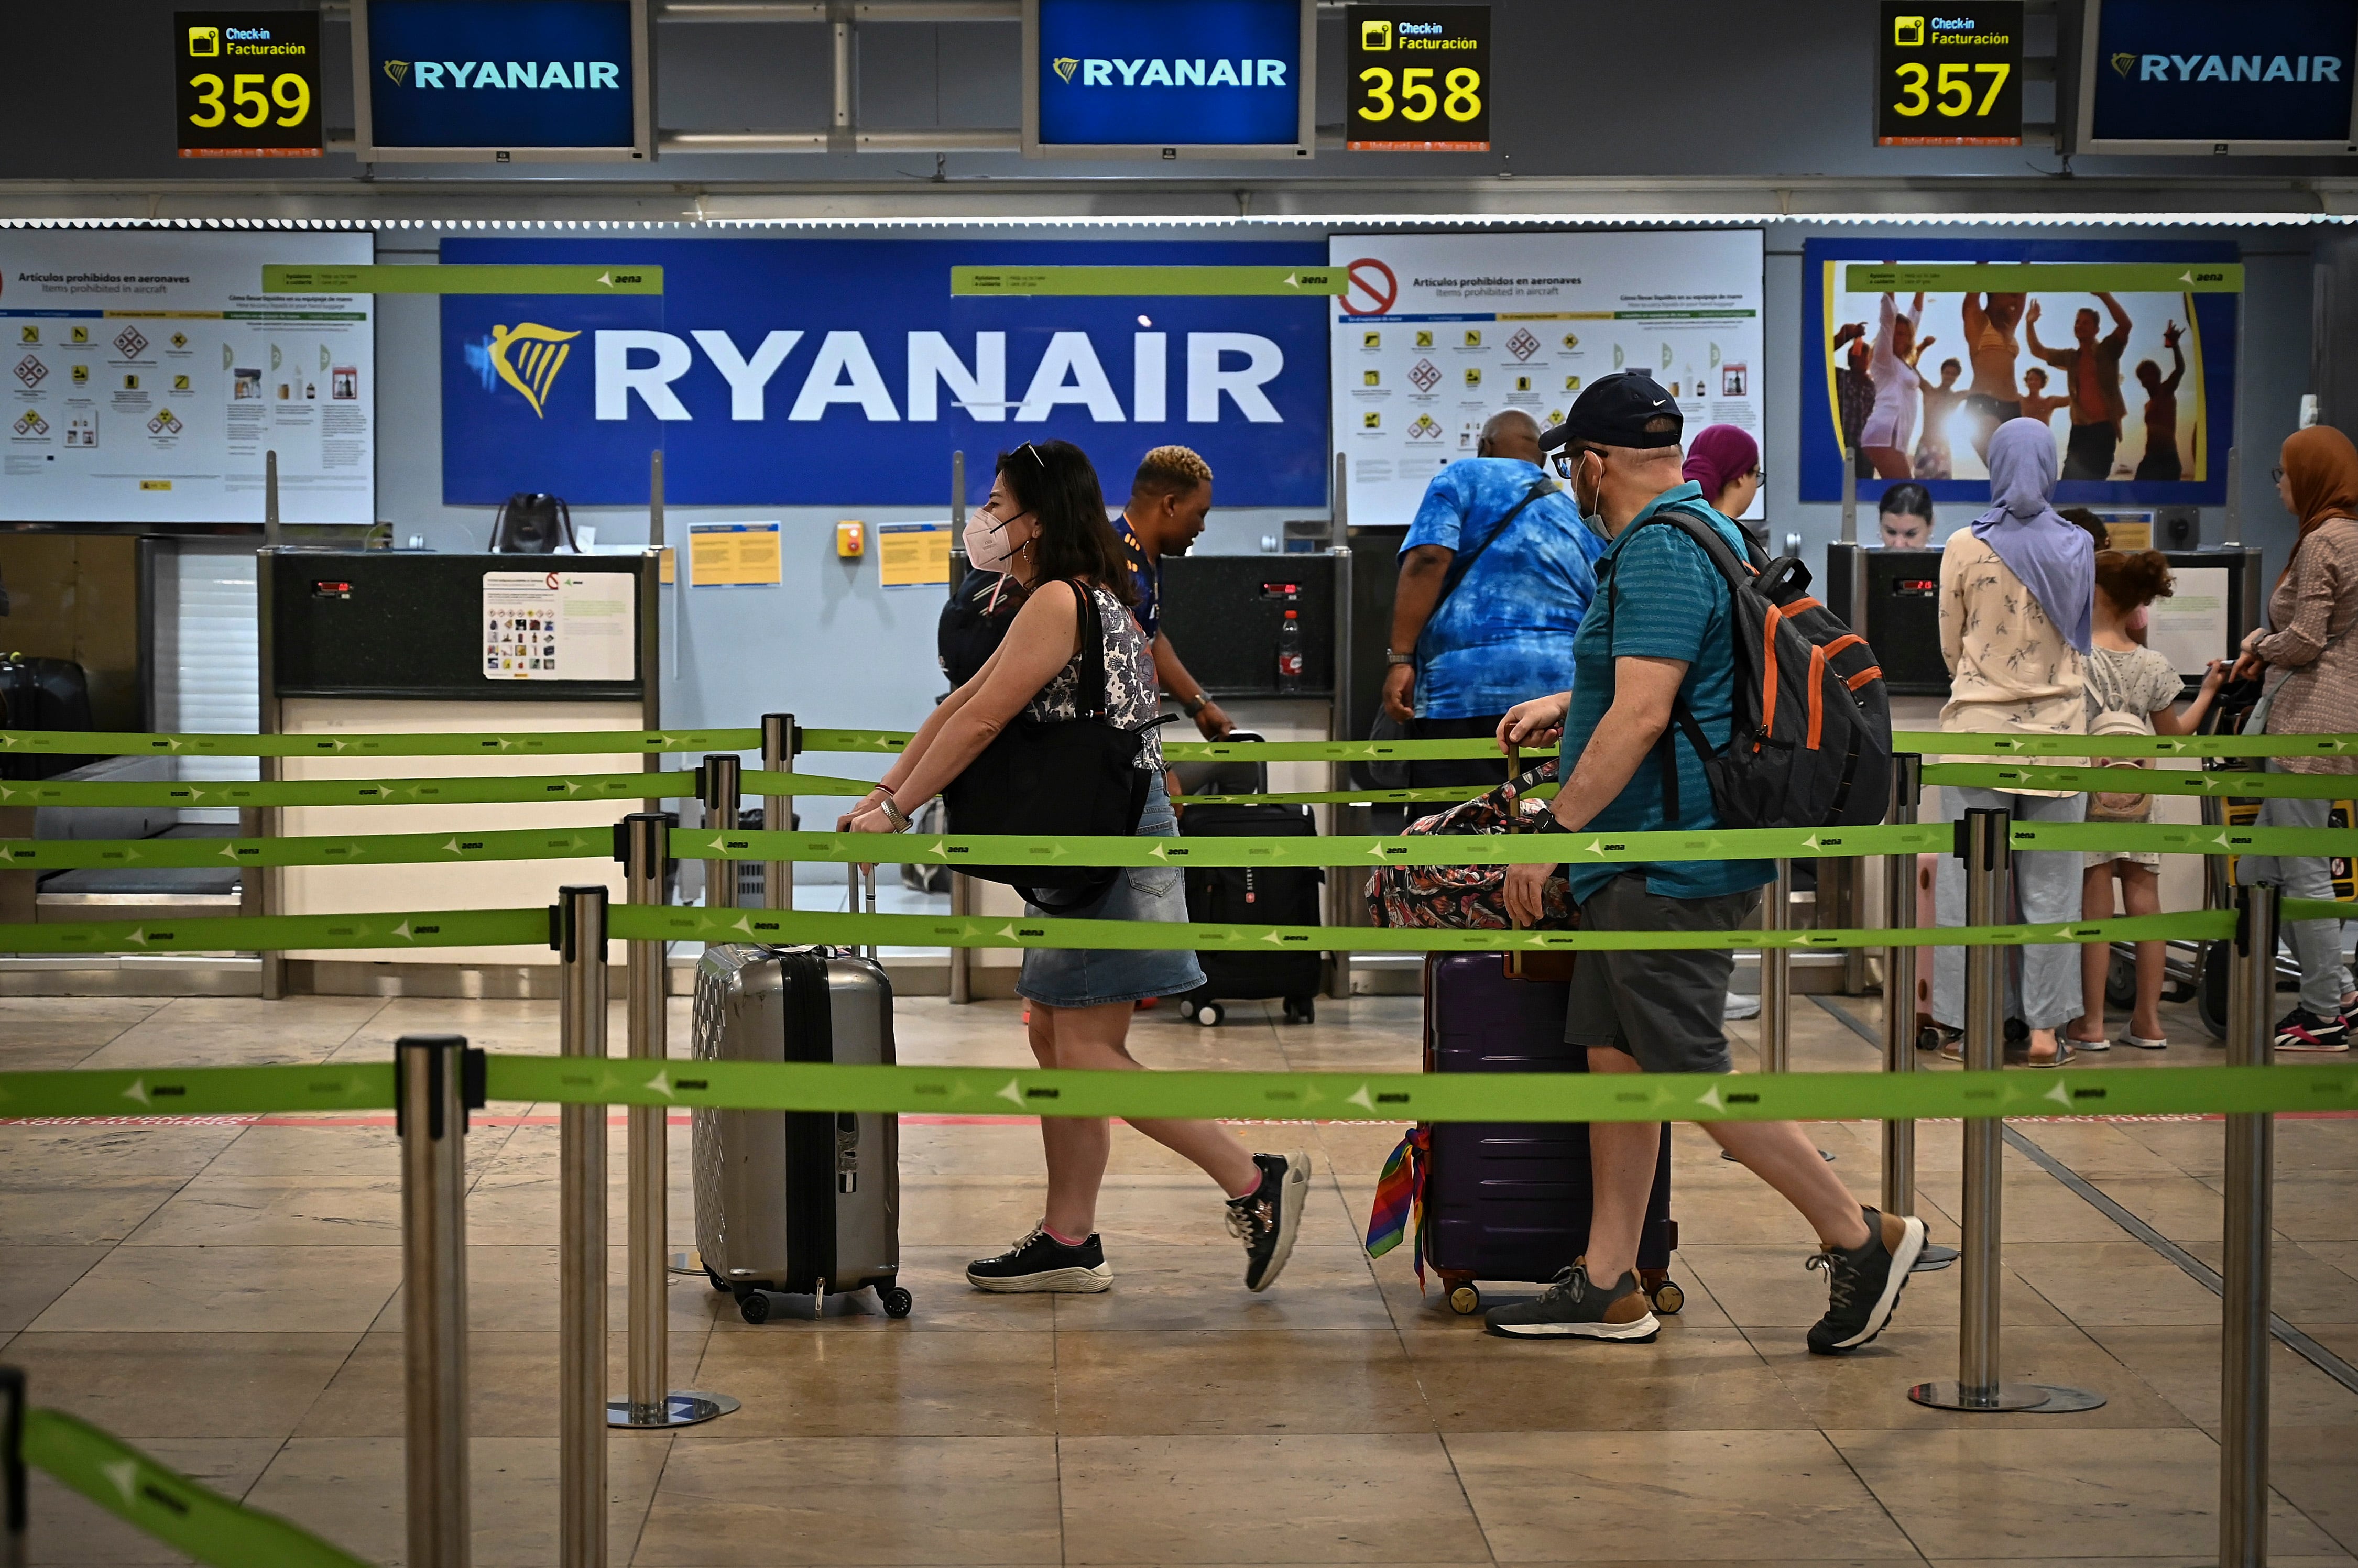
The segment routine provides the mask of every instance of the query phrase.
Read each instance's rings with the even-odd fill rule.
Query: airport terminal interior
[[[254,0],[238,11],[21,0],[0,67],[0,1563],[320,1567],[1696,1564],[2358,1565],[2358,0],[1998,0],[1939,13],[1898,0],[1699,0],[1660,15],[1543,0]]]

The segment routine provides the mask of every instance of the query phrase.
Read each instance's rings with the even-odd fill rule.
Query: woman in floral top
[[[1001,454],[989,502],[968,524],[968,556],[983,570],[1001,570],[1027,596],[999,648],[976,675],[936,707],[873,792],[838,822],[839,832],[903,832],[911,814],[957,777],[1018,717],[1052,722],[1078,717],[1087,593],[1100,636],[1108,721],[1131,730],[1152,724],[1161,705],[1147,639],[1130,612],[1131,578],[1087,456],[1068,442],[1045,440]],[[1029,1003],[1029,1044],[1042,1067],[1141,1071],[1125,1041],[1139,1000],[1184,993],[1204,982],[1191,950],[1027,949],[1017,990]],[[993,1292],[1105,1292],[1112,1278],[1096,1227],[1098,1201],[1111,1147],[1105,1119],[1043,1117],[1047,1189],[1041,1222],[1004,1253],[968,1265],[969,1284]],[[1228,1195],[1227,1223],[1246,1247],[1246,1288],[1264,1291],[1285,1268],[1306,1203],[1310,1163],[1306,1154],[1256,1154],[1232,1131],[1213,1119],[1133,1119],[1131,1126],[1203,1169]],[[1079,908],[1026,909],[1029,917],[1184,923],[1187,912],[1176,866],[1124,869],[1105,891]],[[1163,761],[1152,730],[1146,728],[1137,764],[1152,780],[1138,834],[1175,836],[1175,816],[1159,779]]]
[[[1952,694],[1939,719],[1943,731],[1975,733],[2085,734],[2085,686],[2093,594],[2093,550],[2091,536],[2056,514],[2050,500],[2058,471],[2052,438],[2040,422],[2021,417],[1999,426],[1987,452],[1994,506],[1947,541],[1941,574],[1940,621],[1942,653],[1952,676]],[[2008,1059],[2040,1067],[2058,1066],[2072,1054],[2056,1032],[2082,1012],[2079,955],[2071,946],[2040,945],[2020,948],[2019,975],[2008,965],[2006,1017],[2021,1019],[2030,1031],[2027,1045],[2007,1047]],[[2081,856],[2069,850],[2016,852],[2012,881],[2023,921],[2061,924],[2080,918]],[[2085,796],[2075,793],[1942,786],[1943,816],[1959,821],[1968,808],[2004,808],[2018,821],[2082,821]],[[1934,951],[1933,1017],[1951,1033],[1963,1028],[1963,949],[1944,946]],[[1963,862],[1945,855],[1936,861],[1935,901],[1939,925],[1963,925]],[[1942,1051],[1954,1058],[1963,1054],[1953,1033]]]

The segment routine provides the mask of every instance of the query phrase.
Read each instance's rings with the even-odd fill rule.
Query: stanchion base
[[[646,1430],[681,1427],[698,1424],[740,1410],[741,1401],[730,1396],[694,1390],[680,1390],[668,1393],[662,1411],[647,1411],[642,1417],[627,1400],[610,1400],[607,1405],[607,1425],[611,1428]]]
[[[2104,1395],[2061,1386],[2021,1383],[2002,1383],[1995,1390],[1993,1398],[1968,1400],[1961,1383],[1954,1379],[1941,1379],[1913,1386],[1907,1391],[1909,1400],[1929,1407],[1974,1413],[2066,1413],[2097,1409],[2107,1403]]]
[[[1921,1250],[1918,1259],[1911,1269],[1911,1272],[1928,1272],[1943,1271],[1952,1266],[1960,1255],[1956,1249],[1927,1244]]]
[[[668,1256],[667,1272],[675,1274],[702,1277],[706,1272],[701,1261],[700,1252],[694,1250],[671,1252]]]

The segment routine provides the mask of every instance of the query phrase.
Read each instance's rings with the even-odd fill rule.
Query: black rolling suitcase
[[[1469,1314],[1482,1306],[1476,1281],[1547,1281],[1575,1260],[1586,1247],[1593,1191],[1586,1125],[1579,1123],[1433,1123],[1422,1204],[1423,1257],[1439,1275],[1452,1310]],[[1563,1043],[1569,985],[1511,978],[1498,954],[1428,954],[1424,968],[1425,1065],[1427,1072],[1586,1072],[1586,1050]],[[1682,1290],[1666,1274],[1678,1242],[1676,1223],[1670,1216],[1670,1140],[1665,1124],[1638,1254],[1639,1283],[1659,1314],[1675,1314],[1684,1303]]]
[[[714,1288],[732,1292],[747,1323],[765,1322],[787,1295],[822,1298],[874,1286],[885,1313],[902,1318],[911,1311],[911,1295],[898,1284],[897,1117],[879,1113],[697,1110],[692,1113],[696,1234],[702,1264]],[[716,945],[707,947],[698,970],[691,1050],[696,1060],[893,1064],[892,991],[880,965],[839,948]]]
[[[14,653],[0,656],[0,729],[88,731],[93,728],[86,672],[76,661]],[[21,780],[49,778],[93,760],[84,755],[16,752],[0,753],[0,779]]]
[[[1305,925],[1323,925],[1323,871],[1314,868],[1190,867],[1184,874],[1189,919],[1197,923]],[[1207,983],[1180,999],[1182,1014],[1208,1028],[1222,1022],[1222,1000],[1282,999],[1287,1021],[1311,1022],[1323,978],[1323,956],[1314,952],[1200,951],[1197,956]],[[1181,796],[1180,830],[1184,837],[1315,837],[1316,827],[1309,807],[1285,805],[1187,805]],[[1179,773],[1189,795],[1267,794],[1267,765],[1256,761],[1180,765]],[[1257,741],[1262,737],[1238,731],[1231,740]]]

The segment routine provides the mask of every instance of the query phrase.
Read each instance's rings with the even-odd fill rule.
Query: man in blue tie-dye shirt
[[[1520,410],[1508,410],[1485,424],[1476,457],[1452,463],[1432,481],[1402,545],[1383,700],[1387,712],[1418,739],[1490,739],[1506,711],[1519,702],[1572,686],[1574,637],[1596,587],[1593,565],[1606,546],[1540,468],[1539,426]],[[1504,779],[1503,760],[1412,762],[1409,782],[1418,787],[1491,784]]]

